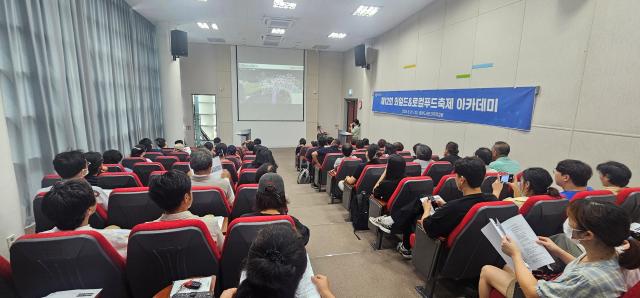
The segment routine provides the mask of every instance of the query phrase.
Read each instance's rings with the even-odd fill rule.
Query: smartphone
[[[500,178],[502,183],[509,183],[513,182],[513,179],[514,175],[512,174],[508,174],[510,175],[502,175]]]

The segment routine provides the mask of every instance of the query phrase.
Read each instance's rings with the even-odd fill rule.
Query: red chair
[[[628,213],[630,217],[632,222],[640,222],[640,186],[635,188],[625,188],[620,190],[617,195],[616,204],[620,206]]]
[[[632,287],[628,289],[626,293],[621,296],[621,298],[636,298],[640,297],[640,282],[638,282]]]
[[[352,176],[356,170],[361,163],[361,159],[351,157],[342,159],[340,164],[336,170],[337,171],[330,171],[327,180],[327,192],[330,198],[330,203],[333,204],[335,199],[342,198],[342,193],[338,187],[338,182],[345,179],[348,176]]]
[[[243,160],[241,165],[241,169],[247,169],[252,167],[252,162],[254,161],[250,160]]]
[[[174,152],[165,153],[166,156],[173,156],[178,158],[180,162],[185,162],[189,161],[190,156],[189,155],[187,152],[177,151],[172,151]]]
[[[434,190],[433,195],[439,195],[446,202],[463,197],[463,193],[459,190],[455,181],[457,174],[449,174],[442,177]]]
[[[594,190],[592,191],[580,191],[574,195],[570,202],[581,199],[586,199],[595,201],[600,202],[606,202],[616,204],[616,197],[611,191],[605,190]]]
[[[162,215],[163,211],[149,198],[148,191],[148,187],[135,187],[131,188],[119,188],[115,189],[111,192],[109,197],[108,220],[109,225],[115,225],[124,229],[130,229],[136,225],[142,223],[156,220]]]
[[[167,155],[167,154],[175,151],[175,149],[173,148],[161,148],[162,153],[165,155]]]
[[[20,237],[10,248],[11,262],[13,278],[20,297],[42,297],[58,291],[78,289],[91,289],[102,288],[101,297],[130,297],[125,277],[125,263],[123,259],[107,240],[98,231],[67,231],[63,232],[32,234]]]
[[[171,169],[180,171],[186,174],[187,173],[188,173],[191,171],[190,164],[189,162],[176,162],[172,165]]]
[[[400,156],[406,161],[404,162],[410,163],[408,162],[412,162],[416,159],[413,156],[409,155],[403,155],[405,156]],[[418,171],[419,174],[422,171]]]
[[[156,158],[160,156],[164,156],[164,153],[160,152],[145,152],[144,154],[144,158],[147,158],[153,162],[154,162]]]
[[[218,275],[220,255],[216,242],[211,236],[209,229],[203,221],[195,219],[181,220],[145,223],[137,225],[133,228],[129,237],[127,253],[126,273],[133,296],[138,297],[151,297],[174,281],[194,277],[201,277]]]
[[[165,169],[161,163],[155,162],[139,162],[134,165],[132,171],[139,177],[141,182],[143,186],[148,186],[150,174],[155,171],[164,171]]]
[[[46,216],[42,210],[42,202],[47,192],[43,192],[37,194],[32,203],[33,212],[36,226],[35,227],[35,232],[37,233],[47,231],[53,229],[55,226],[53,222]],[[107,218],[107,211],[100,204],[96,204],[96,212],[90,217],[89,222],[90,226],[97,229],[101,229],[106,226]]]
[[[155,171],[151,173],[150,173],[149,177],[149,181],[151,181],[154,177],[162,175],[167,172],[166,170],[164,171]]]
[[[319,192],[323,191],[323,186],[327,185],[328,172],[333,169],[336,159],[344,155],[341,153],[329,153],[325,155],[322,165],[314,165],[314,185],[318,187]]]
[[[192,186],[192,197],[193,201],[190,210],[194,214],[199,216],[212,215],[226,217],[228,217],[231,212],[225,193],[221,188],[213,186]]]
[[[174,156],[160,156],[156,158],[155,162],[161,163],[165,169],[171,169],[174,163],[178,162],[180,161],[178,157]]]
[[[124,167],[129,169],[133,169],[134,164],[140,162],[144,162],[148,161],[144,158],[142,157],[129,157],[122,159],[123,160],[119,163]]]
[[[402,179],[387,202],[382,201],[375,198],[370,198],[369,205],[369,217],[377,217],[386,214],[392,215],[408,205],[413,204],[421,198],[432,194],[433,190],[433,182],[430,177],[422,176],[415,177],[407,177]],[[370,222],[369,223],[369,229],[376,231],[377,239],[375,246],[377,250],[381,249],[384,232]],[[402,233],[402,231],[394,230],[393,226],[390,233],[395,234]]]
[[[257,169],[245,168],[244,168],[240,170],[240,171],[238,183],[237,182],[236,188],[241,185],[244,184],[250,184],[257,183],[256,179],[255,178]]]
[[[231,222],[228,227],[222,253],[219,281],[218,285],[220,285],[222,290],[238,286],[243,262],[247,255],[252,242],[256,238],[258,233],[263,227],[273,224],[279,224],[290,225],[295,231],[295,224],[292,218],[287,215],[277,215],[274,216],[239,217]]]
[[[229,223],[235,219],[243,215],[249,213],[254,212],[254,208],[257,190],[258,190],[258,184],[243,184],[238,187],[233,205],[231,211],[229,218]]]
[[[412,177],[421,176],[421,168],[420,164],[412,161],[410,162],[408,161],[407,163],[406,161],[405,174],[408,177]]]
[[[431,177],[433,181],[440,182],[441,178],[453,172],[453,166],[450,162],[446,161],[440,162],[433,162],[429,163],[422,174],[423,176],[427,176]]]
[[[481,185],[481,189],[483,193],[493,193],[493,188],[492,184],[503,175],[508,175],[507,173],[489,172],[485,174],[485,177]],[[502,200],[506,198],[513,197],[513,191],[509,185],[504,185],[503,189],[498,197],[498,199]]]
[[[470,279],[479,277],[482,266],[489,264],[500,264],[503,260],[480,230],[488,223],[489,218],[494,218],[502,222],[518,214],[518,207],[511,202],[501,201],[477,203],[473,206],[447,238],[433,239],[429,238],[421,225],[417,225],[414,246],[412,250],[414,267],[426,278],[427,282],[431,282],[430,294],[425,293],[425,287],[418,287],[417,290],[428,297],[432,297],[437,284],[437,279],[441,277],[457,280]]]
[[[124,172],[126,171],[124,167],[120,164],[105,164],[103,165],[107,168],[107,172]]]
[[[256,159],[256,155],[244,155],[243,160],[247,160],[252,161]]]
[[[403,150],[405,151],[399,151],[395,153],[399,155],[402,156],[407,156],[411,157],[412,155],[411,151]],[[412,159],[413,161],[413,158]]]
[[[551,236],[557,234],[562,233],[563,229],[563,224],[566,219],[566,208],[568,204],[567,200],[561,197],[554,197],[546,195],[530,196],[518,211],[520,212],[532,228],[536,235],[541,236]]]
[[[4,257],[0,256],[0,294],[2,297],[13,298],[18,297],[14,284],[12,274],[11,265]]]
[[[55,174],[48,174],[44,176],[41,181],[41,188],[44,188],[52,186],[57,182],[62,181],[62,179],[59,175]]]
[[[226,156],[225,158],[228,160],[233,162],[237,170],[238,169],[242,166],[242,164],[241,160],[239,156]]]
[[[386,165],[383,164],[379,165],[366,165],[354,186],[345,183],[344,188],[342,200],[343,207],[349,211],[351,202],[357,195],[363,195],[366,199],[373,192],[373,188],[386,168]]]
[[[221,163],[222,167],[230,173],[232,182],[232,185],[235,185],[238,181],[238,174],[236,168],[236,166],[233,161],[229,160],[222,160]]]
[[[104,189],[126,188],[129,187],[142,187],[143,185],[136,173],[130,172],[106,172],[101,174],[97,178],[98,182],[98,186]]]
[[[352,153],[353,156],[358,158],[361,159],[362,162],[365,163],[367,162],[367,156],[366,151],[362,152],[359,152],[355,151],[357,152]]]

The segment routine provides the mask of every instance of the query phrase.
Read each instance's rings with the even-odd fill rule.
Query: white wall
[[[381,137],[411,145],[417,142],[428,143],[439,155],[448,141],[458,141],[463,155],[471,155],[480,146],[490,147],[495,140],[504,140],[511,144],[513,157],[526,167],[541,166],[551,171],[559,160],[569,158],[582,159],[594,168],[599,163],[612,159],[627,164],[635,174],[631,184],[640,186],[640,117],[636,116],[640,108],[640,80],[636,74],[640,61],[637,57],[640,52],[640,20],[635,16],[640,9],[640,0],[437,0],[396,27],[375,39],[372,46],[379,50],[377,62],[369,72],[353,66],[353,50],[345,53],[343,67],[343,95],[350,88],[354,90],[354,96],[363,99],[365,105],[358,115],[363,124],[363,135],[373,140]],[[372,92],[376,90],[398,90],[521,86],[538,85],[542,87],[537,99],[531,133],[474,124],[452,123],[376,114],[371,113]],[[493,68],[472,70],[471,65],[481,63],[495,63]],[[471,73],[470,79],[456,79],[456,74]],[[590,184],[600,186],[596,173]],[[415,63],[417,68],[402,68]]]
[[[193,145],[193,131],[192,94],[216,94],[216,106],[218,113],[218,134],[224,142],[240,144],[240,137],[235,135],[237,131],[247,128],[252,128],[252,138],[259,137],[263,139],[264,144],[270,147],[294,147],[300,137],[315,138],[316,134],[316,127],[319,123],[332,134],[336,135],[335,124],[343,125],[344,117],[344,97],[342,93],[342,73],[343,53],[337,52],[327,52],[305,51],[305,122],[237,121],[236,97],[237,91],[235,68],[235,47],[227,45],[217,45],[197,43],[189,43],[189,57],[181,59],[180,72],[181,72],[182,108],[184,112],[183,124],[187,127],[185,141]]]
[[[170,41],[170,26],[166,23],[159,23],[156,27],[157,42],[158,46],[161,87],[161,98],[163,105],[163,114],[164,138],[171,144],[178,139],[184,139],[185,135],[184,114],[184,110],[181,104],[181,89],[180,60],[172,61]]]
[[[12,146],[0,146],[0,167],[3,171],[0,171],[0,189],[2,189],[2,196],[0,196],[0,204],[3,208],[0,208],[0,254],[8,259],[9,255],[9,251],[5,239],[11,235],[18,237],[24,234],[22,214],[24,213],[21,207],[19,194],[13,164],[11,150]],[[6,122],[4,120],[0,122],[0,142],[6,144],[10,144]],[[4,115],[4,107],[2,93],[0,93],[0,115]]]

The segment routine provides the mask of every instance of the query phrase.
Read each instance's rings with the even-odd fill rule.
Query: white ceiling
[[[273,8],[273,0],[209,0],[205,2],[194,0],[126,0],[135,10],[154,23],[167,22],[178,29],[188,31],[189,42],[207,42],[208,38],[223,38],[226,44],[262,46],[261,36],[270,32],[264,23],[264,17],[281,17],[294,19],[295,23],[286,33],[279,47],[309,49],[316,45],[328,45],[330,51],[345,51],[366,40],[377,36],[392,28],[431,2],[433,0],[287,0],[298,4],[295,10]],[[372,17],[358,17],[351,15],[359,5],[374,5],[382,7],[378,13]],[[220,30],[216,31],[200,29],[195,22],[208,22],[217,24]],[[344,32],[348,36],[340,41],[326,37],[333,32]]]

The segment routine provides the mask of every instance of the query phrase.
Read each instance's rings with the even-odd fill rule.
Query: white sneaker
[[[369,221],[384,232],[389,234],[391,233],[390,229],[394,222],[390,215],[384,215],[383,216],[375,217],[369,217]]]

